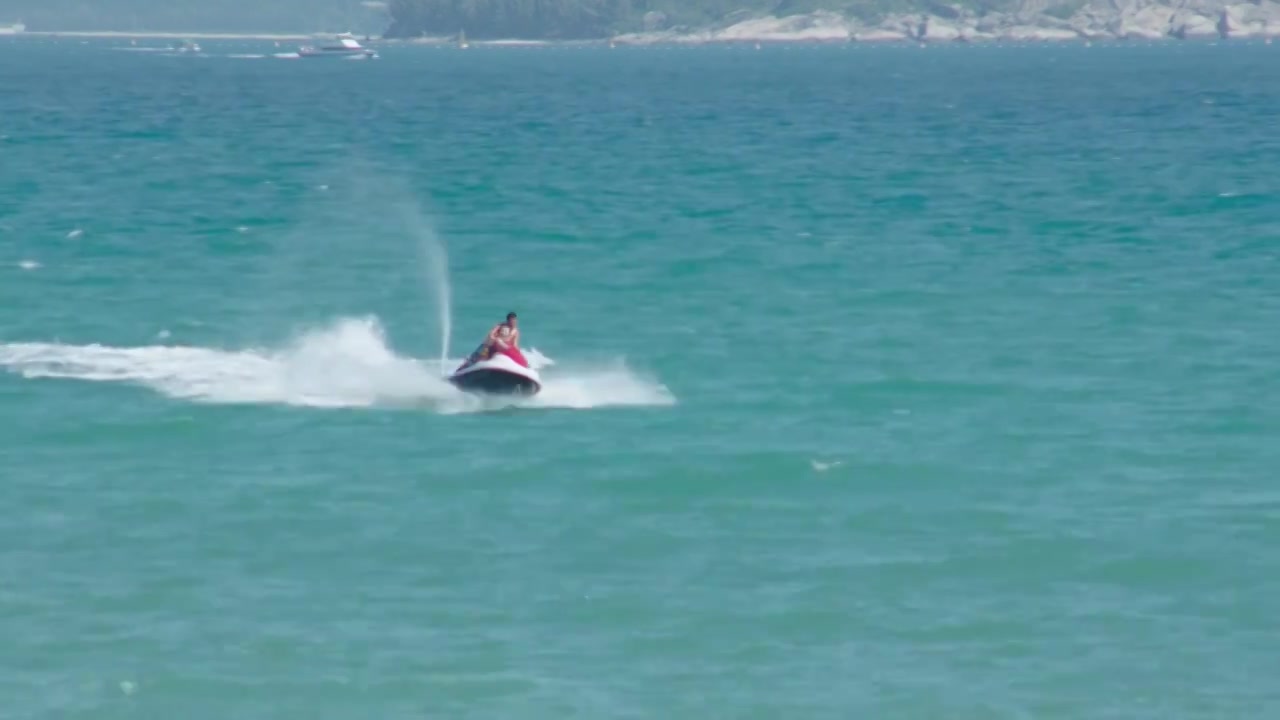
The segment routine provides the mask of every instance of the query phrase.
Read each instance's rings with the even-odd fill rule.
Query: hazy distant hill
[[[127,31],[256,32],[262,31],[351,32],[381,34],[389,23],[384,3],[355,0],[0,0],[0,24],[22,20],[31,31],[102,30]]]
[[[471,38],[520,38],[581,39],[623,36],[633,41],[656,38],[714,41],[764,39],[937,40],[1119,38],[1280,35],[1280,5],[1273,0],[680,0],[390,0],[390,37],[442,36],[465,31]]]

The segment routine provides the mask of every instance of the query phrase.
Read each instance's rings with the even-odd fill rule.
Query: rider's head
[[[518,324],[516,312],[509,312],[506,316],[506,321],[510,326],[514,327]]]

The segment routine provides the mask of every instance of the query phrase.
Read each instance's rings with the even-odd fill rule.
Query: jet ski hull
[[[455,371],[448,379],[450,383],[464,391],[496,395],[534,395],[541,391],[541,381],[536,371],[520,365],[505,355],[499,354],[490,359],[478,362]]]

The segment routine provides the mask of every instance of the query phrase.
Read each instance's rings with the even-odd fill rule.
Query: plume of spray
[[[426,272],[435,291],[439,328],[441,334],[440,349],[440,371],[442,375],[448,373],[450,339],[451,335],[451,288],[449,279],[447,251],[443,242],[435,232],[429,228],[420,233],[420,244],[426,265]]]
[[[452,322],[451,293],[447,249],[444,242],[416,205],[401,203],[398,208],[402,224],[407,233],[416,237],[426,283],[435,296],[431,298],[436,307],[440,340],[440,375],[447,375],[449,371],[449,355]]]
[[[325,232],[350,224],[352,208],[358,208],[362,215],[393,220],[389,223],[377,222],[378,231],[389,235],[390,247],[402,247],[408,253],[417,251],[421,297],[435,307],[439,337],[439,353],[440,375],[447,375],[451,368],[449,355],[452,329],[452,293],[446,244],[437,231],[429,208],[423,206],[422,193],[409,184],[406,175],[359,158],[346,158],[341,175],[342,181],[333,192],[326,192],[320,201],[326,223]]]

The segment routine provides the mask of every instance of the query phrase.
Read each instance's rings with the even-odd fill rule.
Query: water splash
[[[448,269],[447,251],[443,242],[435,232],[429,228],[418,218],[411,218],[407,221],[419,228],[420,244],[430,282],[435,291],[435,302],[437,307],[440,336],[440,375],[447,374],[450,366],[448,361],[451,336],[451,287]]]
[[[585,409],[613,406],[674,405],[675,397],[660,383],[638,375],[622,364],[545,372],[543,392],[529,399],[484,398],[460,392],[429,367],[430,363],[394,353],[377,318],[339,318],[326,326],[302,334],[281,348],[232,350],[164,345],[120,347],[50,343],[0,344],[0,368],[31,379],[53,378],[92,382],[126,383],[145,387],[172,398],[196,403],[285,405],[320,408],[423,408],[445,414],[476,412],[508,407]],[[531,364],[549,369],[557,363],[530,348]]]

